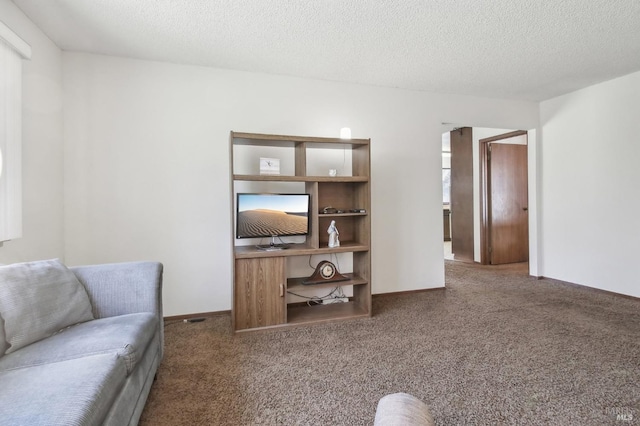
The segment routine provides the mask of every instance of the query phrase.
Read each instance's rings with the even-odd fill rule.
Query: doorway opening
[[[443,124],[442,143],[443,224],[444,259],[484,264],[513,263],[523,262],[520,257],[518,260],[492,257],[492,253],[500,253],[499,248],[509,252],[515,242],[525,249],[528,261],[529,243],[528,234],[529,230],[528,209],[527,132],[499,128],[461,127]],[[500,161],[491,161],[491,154],[487,155],[485,150],[498,149],[499,160],[504,152],[512,149],[501,150],[504,145],[523,145],[524,156],[517,157],[523,160],[513,168],[517,175],[524,178],[522,186],[515,189],[510,185],[514,170],[506,171],[502,170],[509,167],[511,159]],[[527,218],[515,237],[510,216],[500,213],[513,213],[517,211]],[[515,207],[507,202],[501,204],[502,196],[509,191],[514,191],[519,204]],[[502,191],[499,195],[496,191]]]

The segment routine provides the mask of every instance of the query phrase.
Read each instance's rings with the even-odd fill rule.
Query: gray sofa
[[[156,262],[136,262],[67,268],[58,261],[53,260],[0,266],[0,414],[0,423],[10,425],[134,425],[138,422],[163,354],[163,332],[161,291],[163,266]]]

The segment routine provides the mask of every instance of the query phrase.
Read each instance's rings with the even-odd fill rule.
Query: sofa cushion
[[[102,423],[115,399],[122,388],[126,378],[126,369],[124,363],[114,354],[103,354],[83,358],[0,372],[0,408],[1,418],[13,425],[97,425]]]
[[[86,291],[73,273],[57,260],[46,260],[13,264],[0,267],[0,313],[4,320],[6,340],[10,347],[4,352],[8,354],[25,346],[49,336],[68,326],[93,319],[91,305]]]
[[[0,371],[3,371],[72,359],[90,355],[109,353],[115,354],[123,360],[128,375],[132,372],[158,329],[158,319],[154,314],[145,312],[98,319],[74,325],[52,336],[22,348],[17,352],[8,354],[0,359]]]

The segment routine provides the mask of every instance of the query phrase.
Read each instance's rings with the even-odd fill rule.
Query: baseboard
[[[217,311],[171,316],[165,316],[163,321],[174,321],[181,320],[186,321],[196,319],[206,318],[227,315],[231,315],[231,310],[225,310],[223,311]],[[539,280],[548,279],[579,288],[607,294],[619,296],[633,300],[640,300],[640,297],[633,296],[602,289],[587,286],[542,276],[534,276],[530,275],[531,277]],[[372,298],[381,298],[389,296],[394,296],[408,294],[412,294],[433,291],[441,291],[446,290],[446,287],[441,287],[393,292],[372,294]],[[288,304],[289,308],[298,305],[306,305],[306,302],[298,302],[294,303]]]
[[[439,287],[423,289],[410,290],[404,291],[392,292],[384,293],[372,294],[372,298],[376,298],[390,296],[394,296],[408,294],[412,294],[425,292],[436,291],[442,291],[447,289],[444,285],[443,287]]]
[[[165,316],[163,321],[183,321],[227,315],[231,315],[231,310],[225,310],[223,311],[217,311],[171,316]],[[375,298],[389,296],[394,296],[406,294],[418,293],[437,290],[445,290],[445,287],[436,287],[438,288],[421,289],[405,291],[393,292],[376,294],[372,294],[372,298]],[[308,302],[295,302],[287,305],[289,307],[302,306],[306,306]]]
[[[538,279],[546,279],[550,280],[570,286],[582,289],[610,295],[613,295],[633,300],[637,301],[640,300],[640,297],[633,296],[620,293],[609,290],[602,289],[581,284],[574,283],[549,277],[539,276]]]
[[[187,314],[183,315],[171,316],[164,316],[164,321],[188,320],[206,318],[220,316],[224,315],[228,315],[232,312],[229,309],[224,311],[219,311],[199,313]]]

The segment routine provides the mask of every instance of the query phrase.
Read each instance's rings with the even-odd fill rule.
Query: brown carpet
[[[428,403],[439,425],[481,425],[504,424],[533,425],[623,425],[640,423],[640,301],[546,279],[540,281],[527,276],[522,267],[486,267],[446,261],[447,289],[374,297],[373,318],[291,329],[235,335],[231,334],[229,315],[223,315],[198,323],[173,322],[166,325],[166,353],[140,422],[146,425],[372,425],[377,401],[387,393],[408,392]]]

